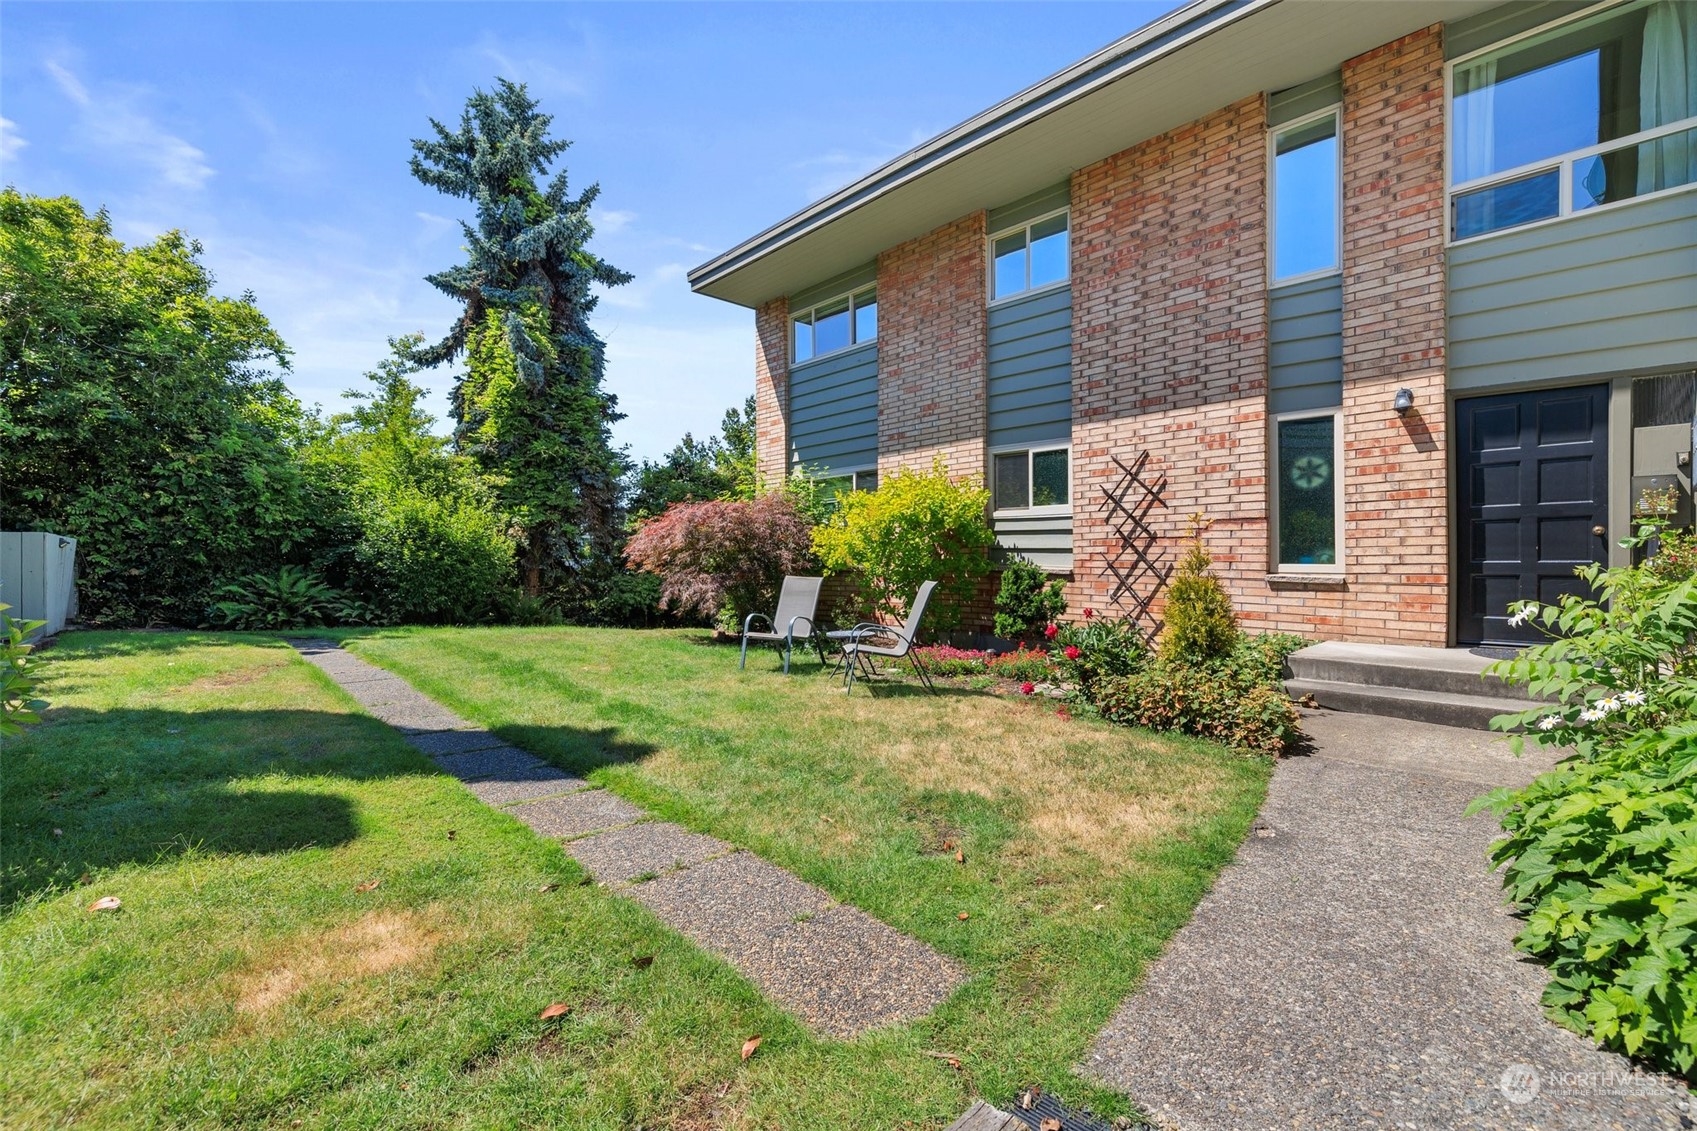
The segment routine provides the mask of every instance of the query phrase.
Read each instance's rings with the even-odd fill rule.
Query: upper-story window
[[[993,507],[996,512],[1039,509],[1064,510],[1070,508],[1070,448],[1064,445],[996,451],[992,454]]]
[[[877,301],[875,288],[870,287],[848,294],[840,295],[795,314],[792,318],[793,361],[801,362],[875,339],[877,332]]]
[[[1068,213],[1063,210],[991,236],[991,299],[996,300],[1065,280],[1068,276]]]
[[[1337,109],[1326,110],[1272,131],[1272,278],[1275,283],[1339,270],[1341,180]]]
[[[1452,238],[1461,239],[1697,183],[1697,11],[1697,5],[1683,0],[1634,0],[1514,39],[1451,64],[1450,165]]]

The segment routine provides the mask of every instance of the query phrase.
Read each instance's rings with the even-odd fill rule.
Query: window
[[[1697,183],[1697,53],[1687,49],[1697,35],[1697,5],[1679,0],[1633,0],[1458,60],[1450,69],[1451,236],[1457,240]]]
[[[995,300],[1063,281],[1068,277],[1068,214],[1063,211],[1036,220],[1021,227],[994,236],[991,241],[991,299]]]
[[[998,511],[1044,508],[1065,509],[1070,507],[1069,448],[1061,447],[1044,450],[1032,449],[998,452],[993,455],[993,507]]]
[[[1341,187],[1337,112],[1334,108],[1279,129],[1272,134],[1273,282],[1339,270],[1340,206]]]
[[[793,316],[793,360],[798,363],[875,339],[877,330],[877,302],[875,289],[869,288],[848,295],[842,295],[799,312]]]
[[[1321,415],[1278,417],[1274,423],[1274,460],[1276,471],[1273,494],[1276,519],[1276,560],[1280,569],[1336,570],[1342,560],[1339,536],[1341,493],[1339,489],[1338,413],[1331,412]]]
[[[877,489],[878,475],[876,469],[861,469],[853,471],[824,477],[817,480],[821,496],[834,504],[837,498],[852,491],[872,491]]]

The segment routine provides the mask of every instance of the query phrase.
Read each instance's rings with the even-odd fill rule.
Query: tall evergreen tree
[[[414,140],[410,171],[424,184],[475,203],[476,225],[464,224],[468,261],[427,278],[438,289],[464,303],[464,313],[443,340],[414,354],[420,365],[440,365],[465,355],[467,367],[452,395],[456,442],[494,482],[503,507],[517,523],[525,588],[533,594],[612,546],[621,458],[610,445],[610,425],[620,418],[614,397],[603,390],[604,346],[587,322],[597,302],[590,285],[620,285],[632,278],[586,250],[593,233],[588,210],[600,191],[595,184],[571,199],[564,169],[540,186],[570,142],[547,135],[552,120],[521,85],[500,79],[492,92],[474,91],[455,131],[431,119],[435,140]]]

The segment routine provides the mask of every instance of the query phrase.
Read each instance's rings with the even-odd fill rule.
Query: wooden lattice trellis
[[[1121,474],[1113,485],[1100,487],[1103,497],[1098,509],[1106,514],[1106,523],[1118,546],[1106,555],[1100,576],[1112,580],[1107,600],[1136,625],[1151,645],[1164,625],[1151,608],[1169,579],[1173,568],[1165,562],[1166,551],[1158,546],[1158,534],[1147,520],[1155,507],[1166,508],[1163,495],[1169,481],[1163,473],[1155,480],[1145,477],[1151,454],[1145,449],[1129,466],[1117,456],[1110,457]]]

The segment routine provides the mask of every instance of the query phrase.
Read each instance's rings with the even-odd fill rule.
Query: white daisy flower
[[[1646,694],[1640,690],[1629,690],[1619,694],[1620,701],[1625,706],[1640,706],[1645,704],[1647,700]]]
[[[1596,707],[1605,714],[1612,713],[1619,710],[1621,707],[1619,700],[1614,697],[1606,697],[1596,703]]]
[[[1517,609],[1508,617],[1507,622],[1508,626],[1517,628],[1525,624],[1529,613],[1524,609]]]
[[[1595,708],[1587,708],[1580,713],[1578,717],[1581,722],[1587,723],[1596,722],[1602,720],[1605,716],[1604,712]]]
[[[1557,727],[1561,721],[1559,717],[1554,715],[1547,715],[1540,719],[1537,724],[1538,728],[1542,731],[1549,731]]]

